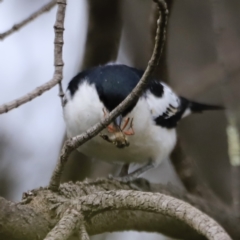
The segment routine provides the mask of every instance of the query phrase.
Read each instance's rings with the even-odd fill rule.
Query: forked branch
[[[58,223],[48,234],[44,240],[67,240],[73,233],[81,219],[80,213],[78,212],[74,209],[68,209],[64,214],[60,221]]]
[[[26,103],[39,96],[56,85],[59,84],[59,94],[62,98],[63,94],[61,86],[62,76],[63,66],[64,64],[62,58],[63,35],[64,29],[65,8],[66,4],[66,0],[57,0],[58,6],[56,21],[54,27],[55,36],[54,43],[54,65],[55,69],[53,77],[50,81],[36,88],[36,89],[29,93],[19,98],[8,103],[6,103],[2,105],[0,105],[0,114],[5,113]],[[52,4],[54,3],[55,5],[55,1],[53,1]]]
[[[128,230],[155,232],[162,233],[177,239],[188,239],[201,240],[205,239],[202,235],[198,234],[203,232],[204,236],[213,237],[209,239],[223,239],[229,240],[229,236],[224,231],[216,222],[210,218],[213,217],[224,226],[234,239],[239,239],[240,234],[238,226],[238,220],[231,215],[228,211],[221,212],[214,204],[213,207],[207,206],[207,202],[197,197],[189,195],[189,204],[175,198],[176,197],[182,196],[184,201],[187,194],[178,189],[159,185],[157,189],[165,193],[163,194],[137,191],[133,191],[131,186],[114,180],[102,179],[93,180],[85,180],[84,182],[68,183],[61,184],[58,193],[50,191],[45,188],[41,188],[30,191],[24,198],[22,204],[18,203],[12,203],[0,198],[1,207],[0,212],[0,223],[4,227],[0,229],[0,236],[6,236],[5,239],[16,239],[16,233],[18,233],[18,240],[32,240],[43,239],[47,236],[49,237],[60,236],[61,231],[64,236],[70,236],[73,232],[84,237],[88,238],[88,234],[92,235],[109,232]],[[191,205],[196,206],[210,216],[207,216]],[[193,225],[198,229],[198,233],[193,229]],[[56,234],[50,233],[52,229]],[[76,228],[73,229],[74,224]]]
[[[102,214],[103,212],[120,211],[126,210],[130,212],[133,211],[140,211],[160,214],[184,223],[196,231],[203,236],[210,240],[232,240],[221,226],[214,220],[196,208],[181,200],[159,193],[155,193],[127,190],[113,190],[111,191],[100,191],[84,196],[75,197],[72,199],[62,199],[60,205],[56,198],[56,203],[60,206],[55,208],[55,210],[60,216],[62,211],[67,208],[59,222],[47,236],[44,240],[65,240],[74,233],[81,231],[86,228],[83,222],[83,217],[88,221],[98,214]],[[55,204],[55,200],[51,196],[50,200],[53,205]],[[85,230],[83,236],[87,237],[88,235]],[[79,226],[82,228],[79,230]]]

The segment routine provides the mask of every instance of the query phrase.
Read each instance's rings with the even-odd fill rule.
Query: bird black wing
[[[82,82],[86,81],[90,84],[94,85],[97,91],[99,98],[102,102],[108,111],[112,111],[116,107],[130,94],[139,81],[143,72],[127,66],[125,65],[106,65],[104,66],[99,66],[82,72],[73,78],[69,84],[68,88],[72,97],[73,97],[75,93],[81,84]],[[132,110],[136,104],[138,99],[128,107],[122,114],[124,116]]]

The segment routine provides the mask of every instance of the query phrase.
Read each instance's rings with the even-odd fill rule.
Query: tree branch
[[[55,193],[43,188],[33,190],[26,194],[22,204],[24,205],[10,203],[4,199],[0,199],[0,238],[11,240],[36,240],[43,239],[49,231],[61,221],[62,217],[66,216],[67,210],[75,208],[76,212],[83,212],[87,232],[91,235],[107,232],[130,230],[154,232],[159,232],[178,239],[193,240],[201,240],[206,239],[190,228],[185,222],[177,220],[174,214],[176,214],[180,217],[187,218],[189,222],[193,216],[192,223],[196,225],[204,218],[190,215],[191,211],[185,217],[184,210],[187,205],[181,203],[183,202],[168,196],[179,197],[185,201],[186,199],[191,204],[213,217],[225,227],[234,239],[240,239],[239,219],[235,218],[228,210],[223,209],[219,209],[198,197],[192,196],[170,186],[156,185],[150,185],[150,189],[163,192],[165,194],[130,191],[133,188],[128,184],[120,183],[117,181],[105,179],[98,179],[93,181],[89,180],[82,182],[61,184],[59,192]],[[79,233],[83,218],[79,215],[80,222],[78,224],[75,232]],[[201,225],[201,229],[209,223],[208,228],[213,223],[211,219]],[[152,212],[158,209],[158,204],[160,204],[162,214]],[[123,191],[127,195],[118,194]],[[121,210],[126,208],[131,210]],[[219,226],[214,230],[220,229]],[[168,216],[173,213],[172,217]],[[11,230],[14,229],[16,234]],[[206,234],[211,234],[211,231]],[[169,205],[171,209],[168,210]]]
[[[158,213],[172,217],[184,222],[191,227],[201,234],[206,237],[210,240],[229,240],[231,239],[222,227],[221,227],[211,218],[189,204],[175,198],[158,193],[146,193],[135,191],[118,190],[120,191],[116,191],[100,192],[83,197],[78,201],[81,202],[81,210],[83,213],[87,213],[87,218],[91,217],[103,211],[116,210],[138,210],[150,212]]]
[[[167,41],[163,50],[161,58],[159,62],[159,64],[155,71],[155,75],[164,82],[165,82],[168,84],[170,80],[169,77],[168,58],[168,42],[170,41]],[[152,9],[150,17],[150,28],[151,46],[152,44],[151,49],[154,47],[155,39],[155,30],[157,26],[158,13],[158,9],[157,9],[155,4],[152,4]],[[172,8],[174,4],[174,0],[166,0],[169,12],[169,21],[171,21]],[[169,39],[169,33],[167,28],[167,34],[166,38]],[[169,25],[168,23],[168,27],[169,29]]]
[[[90,240],[89,236],[86,230],[85,223],[84,222],[80,225],[79,230],[79,240]]]
[[[158,5],[161,18],[159,18],[158,23],[155,46],[153,52],[152,56],[144,73],[138,84],[122,103],[119,104],[104,120],[90,128],[86,132],[81,134],[66,141],[62,149],[61,154],[59,158],[56,166],[51,178],[49,185],[49,189],[56,191],[58,190],[60,184],[60,180],[64,167],[71,152],[75,149],[83,144],[90,139],[95,136],[103,129],[117,116],[141,95],[150,79],[149,77],[153,72],[155,67],[158,63],[159,59],[161,55],[164,44],[166,33],[167,19],[168,13],[167,6],[165,2],[161,0],[154,0]]]
[[[80,213],[78,212],[74,209],[68,209],[64,214],[60,221],[57,224],[48,234],[44,240],[67,240],[73,233],[76,227],[81,219]]]
[[[11,110],[18,107],[23,104],[28,102],[44,93],[45,91],[49,90],[57,84],[59,84],[59,94],[61,98],[63,96],[62,87],[61,89],[62,72],[64,64],[62,58],[63,35],[64,28],[64,24],[65,10],[66,0],[57,0],[58,6],[55,25],[54,26],[55,37],[54,42],[54,65],[55,69],[53,77],[53,79],[46,83],[36,88],[36,89],[29,93],[11,102],[0,105],[0,114],[5,113],[6,113]]]
[[[103,0],[99,1],[93,0],[88,0],[88,30],[84,53],[83,62],[82,66],[79,66],[79,69],[85,69],[115,61],[117,56],[121,34],[122,27],[121,10],[121,0]],[[69,180],[81,180],[88,176],[92,163],[87,157],[82,155],[83,154],[76,150],[69,156],[68,163],[65,169],[61,181],[65,182]],[[61,145],[62,147],[67,138],[66,133]]]
[[[222,203],[209,188],[201,182],[197,174],[194,170],[192,162],[190,158],[186,156],[179,140],[178,139],[177,144],[172,153],[170,159],[175,169],[175,170],[183,184],[190,193],[200,195],[198,196],[206,197],[213,200]],[[169,84],[170,81],[169,76],[169,71],[167,61],[167,44],[166,44],[160,61],[160,65],[157,68],[156,74],[160,78],[165,82]],[[157,17],[157,12],[154,4],[153,6],[151,17],[151,34],[153,37],[154,31],[152,30],[156,29],[156,25],[155,20]],[[174,0],[168,0],[167,2],[170,13],[174,3]]]
[[[36,208],[35,209],[30,206],[26,205],[22,205],[8,201],[5,199],[0,197],[0,239],[17,240],[36,240],[43,239],[53,226],[49,220]]]
[[[168,194],[133,191],[134,186],[104,179],[92,182],[88,181],[74,184],[70,183],[59,185],[61,173],[71,151],[93,137],[105,127],[122,111],[133,101],[139,97],[143,90],[160,57],[165,37],[165,31],[168,11],[163,0],[156,0],[162,13],[161,23],[159,19],[155,48],[152,57],[144,74],[136,88],[117,108],[112,111],[109,117],[84,133],[76,137],[66,141],[51,180],[48,188],[41,188],[31,191],[26,195],[21,203],[14,204],[0,197],[0,238],[19,240],[29,240],[42,239],[46,236],[45,240],[65,240],[75,232],[89,240],[87,232],[91,234],[109,231],[125,230],[158,231],[186,239],[204,239],[203,235],[209,239],[230,240],[228,234],[211,218],[189,204],[167,195],[174,195],[175,193]],[[226,207],[221,211],[204,200],[182,192],[179,195],[206,212],[215,212],[217,220],[223,224],[233,236],[239,239],[239,221]],[[62,59],[63,27],[66,0],[58,0],[59,5],[55,27],[55,70],[54,77],[59,77],[61,82],[63,63]],[[164,188],[159,187],[167,193],[171,187]],[[148,183],[150,190],[154,187]]]
[[[179,177],[183,184],[190,193],[199,195],[213,201],[218,203],[220,205],[224,204],[221,201],[208,186],[201,181],[197,175],[196,171],[194,171],[192,160],[188,157],[186,155],[179,140],[178,140],[175,148],[171,155],[170,159]],[[167,61],[167,42],[162,55],[159,66],[158,66],[155,74],[161,79],[165,82],[169,84],[170,81],[169,76],[169,71]],[[151,35],[153,40],[154,33],[154,29],[156,29],[156,23],[155,19],[157,19],[157,12],[154,4],[153,7],[150,21],[151,25]],[[167,0],[168,8],[171,14],[171,10],[174,4],[174,0]]]
[[[32,21],[42,14],[48,12],[46,11],[50,11],[56,4],[56,0],[52,0],[52,1],[45,5],[37,11],[21,22],[12,26],[12,28],[3,33],[0,33],[0,40],[4,40],[5,38],[13,33],[14,33]]]
[[[66,0],[57,0],[58,8],[58,9],[56,17],[56,21],[54,27],[55,35],[54,46],[55,44],[54,53],[54,61],[55,71],[54,76],[59,75],[60,81],[58,82],[59,86],[59,98],[60,96],[62,107],[64,104],[63,99],[64,95],[62,87],[63,69],[64,63],[62,57],[62,51],[64,40],[63,41],[64,24],[66,5]]]

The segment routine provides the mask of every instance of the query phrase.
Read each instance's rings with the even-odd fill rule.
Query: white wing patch
[[[149,89],[146,93],[146,100],[150,108],[151,114],[153,118],[154,119],[160,116],[162,116],[167,119],[175,115],[179,110],[180,104],[180,100],[178,96],[172,91],[170,87],[165,84],[161,82],[162,83],[164,92],[162,97],[156,97],[154,94],[153,95]]]

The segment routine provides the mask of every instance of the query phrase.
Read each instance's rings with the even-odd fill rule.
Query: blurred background
[[[151,0],[82,0],[78,1],[68,1],[65,23],[63,58],[65,63],[63,85],[65,89],[71,78],[82,69],[116,60],[117,62],[144,69],[151,55],[155,30],[156,10]],[[65,129],[60,101],[57,86],[32,101],[20,107],[0,116],[0,195],[12,200],[19,201],[23,192],[41,186],[47,185],[56,162],[63,142],[65,138]],[[226,76],[225,69],[218,61],[216,46],[216,38],[213,28],[213,23],[210,0],[184,0],[178,1],[170,0],[169,5],[171,10],[168,28],[167,41],[164,55],[157,73],[158,77],[169,84],[177,93],[190,99],[213,104],[225,104],[223,89],[223,80]],[[53,27],[56,15],[56,6],[51,11],[42,15],[19,31],[0,42],[0,104],[10,101],[23,95],[52,78],[53,74],[53,42],[54,36]],[[192,116],[182,121],[178,128],[179,136],[183,150],[193,160],[195,169],[201,177],[223,201],[230,202],[230,168],[226,132],[227,119],[224,112],[210,112]],[[240,56],[240,35],[239,20],[240,4],[238,0],[227,1],[226,7],[228,26],[228,36],[223,43],[226,48],[225,54],[230,62],[230,73],[227,77],[228,85],[235,104],[240,100],[239,62]],[[111,173],[118,174],[119,166],[101,162],[96,159],[90,160],[78,152],[74,152],[67,166],[63,181],[74,180],[81,180],[87,177],[104,177]],[[50,1],[24,0],[7,0],[0,2],[0,33],[6,31],[14,24],[24,19]],[[170,183],[183,188],[169,159],[168,159],[157,169],[152,170],[142,176],[153,182]],[[104,234],[91,237],[95,240],[106,239],[168,239],[158,234],[154,234],[131,232]]]

